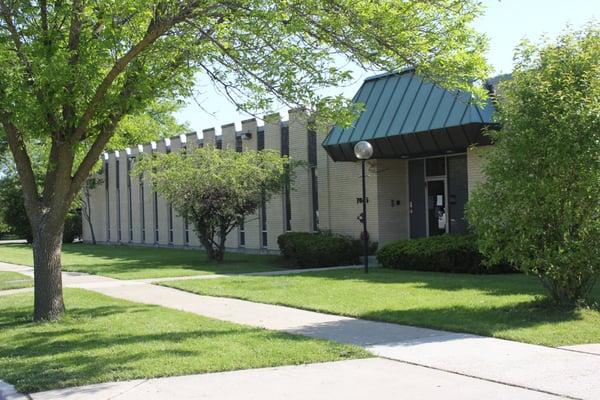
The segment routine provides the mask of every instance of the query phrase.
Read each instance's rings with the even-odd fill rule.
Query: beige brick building
[[[463,210],[473,188],[484,179],[482,168],[487,142],[481,130],[491,125],[491,104],[477,108],[464,93],[451,92],[415,76],[412,70],[402,72],[374,77],[367,80],[354,99],[365,104],[365,109],[353,126],[346,129],[336,127],[328,132],[317,133],[310,130],[306,114],[299,110],[290,110],[288,121],[282,121],[278,115],[270,115],[260,127],[254,119],[242,121],[240,131],[232,124],[223,125],[219,136],[213,128],[204,129],[201,134],[194,133],[105,155],[101,182],[91,193],[92,223],[97,242],[160,246],[200,246],[191,224],[183,220],[146,180],[128,176],[132,160],[141,152],[167,152],[202,146],[213,146],[248,151],[274,149],[297,160],[306,161],[307,167],[298,170],[293,188],[285,188],[229,234],[225,245],[231,250],[278,251],[277,237],[287,231],[326,231],[358,237],[363,229],[357,217],[362,212],[361,169],[351,150],[359,140],[368,140],[374,147],[374,157],[367,162],[367,210],[369,237],[382,244],[395,240],[449,233],[460,233],[466,230]],[[85,242],[91,240],[90,228],[84,220],[83,233]]]

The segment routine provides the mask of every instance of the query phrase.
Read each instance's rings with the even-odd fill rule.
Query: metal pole
[[[368,273],[368,244],[367,221],[367,213],[366,182],[366,177],[365,166],[366,160],[362,159],[362,187],[363,209],[363,230],[364,252],[364,272]]]

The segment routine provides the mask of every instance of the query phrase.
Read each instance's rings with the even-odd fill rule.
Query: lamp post
[[[368,241],[369,239],[367,229],[367,212],[366,205],[367,201],[366,194],[366,161],[372,157],[373,153],[372,145],[366,141],[359,141],[354,147],[354,153],[357,159],[361,160],[362,174],[362,197],[363,211],[360,219],[363,225],[364,260],[364,272],[368,274]]]

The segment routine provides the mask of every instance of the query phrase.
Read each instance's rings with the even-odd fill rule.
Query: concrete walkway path
[[[272,368],[246,370],[229,372],[101,384],[32,394],[32,400],[90,400],[103,399],[126,400],[155,400],[174,399],[181,400],[204,399],[237,400],[361,400],[370,399],[387,400],[408,399],[431,400],[447,399],[474,400],[523,400],[560,399],[546,394],[443,372],[389,360],[373,358],[368,359]]]
[[[0,245],[19,244],[27,244],[27,241],[23,239],[16,239],[14,240],[0,240]]]
[[[359,345],[381,357],[423,367],[444,376],[449,372],[480,381],[493,382],[546,394],[572,398],[591,399],[600,399],[600,355],[563,349],[544,347],[474,335],[448,332],[358,319],[233,299],[197,295],[170,288],[152,285],[144,282],[125,281],[82,274],[64,273],[64,286],[88,289],[110,296],[141,303],[158,305],[227,321]],[[0,269],[12,268],[7,264],[0,264]],[[360,376],[356,374],[354,379],[360,381]]]

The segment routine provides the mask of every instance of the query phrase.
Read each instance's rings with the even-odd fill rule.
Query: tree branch
[[[194,13],[201,1],[191,1],[181,12],[174,16],[165,20],[161,20],[159,16],[152,20],[149,25],[145,36],[124,55],[118,59],[97,88],[80,121],[76,129],[71,142],[76,143],[84,136],[90,122],[114,81],[136,57],[147,49],[163,35],[176,25],[184,21],[195,14]]]
[[[8,143],[14,158],[15,163],[18,170],[22,185],[25,203],[27,207],[27,211],[31,214],[33,212],[37,212],[37,206],[39,202],[39,197],[35,177],[32,166],[31,160],[29,156],[22,136],[18,129],[11,121],[10,115],[4,112],[0,114],[0,119],[8,140]],[[30,215],[31,219],[35,215]]]
[[[87,177],[105,148],[110,139],[113,135],[121,118],[129,111],[129,103],[125,100],[134,92],[135,84],[135,80],[130,74],[126,80],[122,89],[119,95],[121,107],[112,113],[111,115],[99,129],[99,134],[77,169],[72,179],[67,197],[70,201],[78,193]]]

